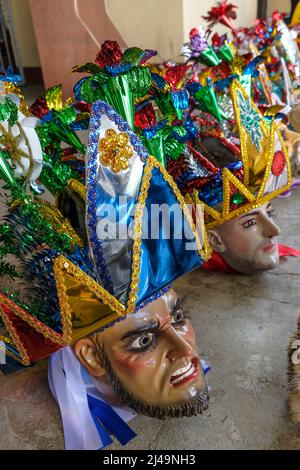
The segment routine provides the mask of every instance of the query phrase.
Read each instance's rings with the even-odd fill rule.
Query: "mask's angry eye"
[[[176,323],[183,322],[185,319],[186,318],[182,309],[180,308],[178,309],[176,309],[173,314],[172,317],[171,323]]]
[[[137,337],[134,341],[129,344],[129,348],[131,351],[142,352],[147,351],[154,346],[154,333],[146,333]]]
[[[183,324],[188,317],[189,319],[189,316],[185,313],[183,309],[183,305],[184,299],[177,299],[176,303],[173,308],[170,314],[171,314],[171,324],[175,325],[178,324]]]

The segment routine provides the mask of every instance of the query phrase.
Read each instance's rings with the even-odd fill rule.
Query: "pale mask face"
[[[214,251],[221,254],[230,267],[241,273],[254,273],[260,270],[267,270],[275,268],[279,263],[279,257],[277,237],[280,233],[280,229],[276,224],[274,220],[274,211],[270,202],[261,206],[243,215],[228,221],[209,231],[208,236],[211,245]]]
[[[122,402],[141,413],[160,418],[164,417],[187,416],[198,414],[207,408],[207,402],[208,398],[204,376],[197,350],[194,327],[185,315],[184,309],[174,290],[170,289],[167,293],[146,305],[141,310],[122,321],[91,337],[80,340],[75,345],[75,353],[80,361],[97,380],[105,375],[109,377],[115,392]]]

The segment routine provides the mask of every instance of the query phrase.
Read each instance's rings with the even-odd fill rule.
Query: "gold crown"
[[[206,225],[207,229],[211,228],[260,206],[268,202],[281,193],[289,189],[291,182],[291,167],[284,141],[277,125],[273,119],[268,123],[253,102],[248,96],[238,80],[234,80],[230,86],[230,93],[234,111],[236,130],[239,135],[240,143],[241,159],[243,166],[243,176],[241,181],[227,168],[222,168],[222,187],[223,193],[222,202],[216,206],[205,204],[198,195],[197,190],[186,197],[187,202],[193,201],[195,203],[204,204],[206,216]]]

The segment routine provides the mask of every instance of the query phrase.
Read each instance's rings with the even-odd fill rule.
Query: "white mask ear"
[[[208,233],[208,240],[214,252],[223,253],[227,250],[226,249],[225,245],[218,231],[216,230],[209,230]]]

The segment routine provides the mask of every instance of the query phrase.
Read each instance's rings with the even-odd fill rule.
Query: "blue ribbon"
[[[130,63],[122,63],[124,64],[109,65],[105,67],[105,69],[110,75],[115,76],[119,75],[119,74],[128,72],[132,67]]]
[[[99,433],[99,435],[103,443],[104,448],[112,442],[110,435],[115,436],[122,445],[125,445],[136,436],[135,432],[127,425],[113,409],[111,406],[99,399],[87,394],[88,405],[96,427]]]

